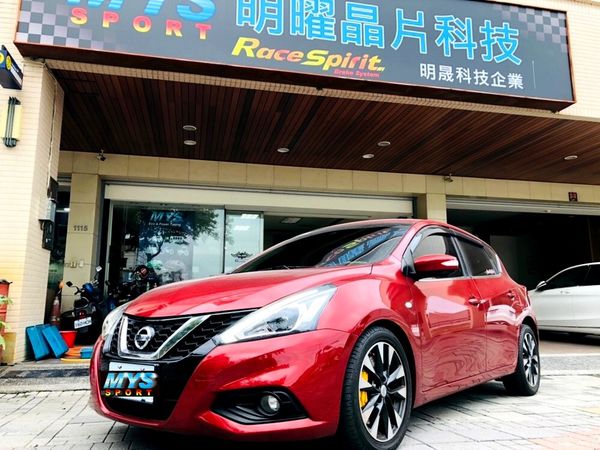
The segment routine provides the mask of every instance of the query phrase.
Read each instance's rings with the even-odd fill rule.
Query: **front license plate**
[[[75,320],[74,324],[74,328],[77,329],[92,325],[92,317],[87,317],[81,319]]]
[[[109,372],[108,372],[103,386],[102,393],[104,397],[140,402],[140,403],[153,404],[155,400],[158,386],[158,375],[155,371],[155,367],[150,365],[145,365],[114,362],[109,362]]]

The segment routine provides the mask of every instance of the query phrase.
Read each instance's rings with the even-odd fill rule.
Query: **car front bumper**
[[[99,341],[95,346],[90,371],[91,389],[91,404],[98,413],[111,419],[128,424],[174,432],[198,434],[222,438],[244,440],[284,440],[311,439],[333,435],[337,429],[343,381],[349,356],[355,342],[355,337],[348,333],[332,330],[317,331],[255,341],[217,346],[204,357],[185,361],[181,370],[176,365],[169,369],[182,378],[170,378],[171,382],[181,384],[176,391],[180,393],[173,401],[172,411],[163,418],[149,418],[144,410],[148,405],[121,399],[108,400],[102,396],[102,385],[110,362],[146,364],[146,361],[134,361],[116,358],[102,353],[103,342]],[[305,414],[305,418],[267,423],[244,424],[214,412],[215,399],[224,393],[234,394],[250,390],[275,389],[284,389],[295,398]],[[158,372],[160,387],[162,365],[167,363],[153,362]],[[190,367],[190,375],[185,375],[185,367]],[[119,403],[126,402],[125,412]]]

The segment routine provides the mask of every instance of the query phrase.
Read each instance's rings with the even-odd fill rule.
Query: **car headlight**
[[[274,337],[294,333],[309,331],[316,329],[317,324],[323,310],[333,296],[336,291],[336,287],[332,285],[326,285],[300,292],[284,298],[266,306],[248,315],[223,332],[219,338],[220,343],[226,344],[243,341]]]
[[[102,330],[102,338],[105,339],[109,335],[113,333],[117,325],[120,321],[123,315],[125,308],[128,304],[125,304],[111,311],[106,317],[103,323]]]

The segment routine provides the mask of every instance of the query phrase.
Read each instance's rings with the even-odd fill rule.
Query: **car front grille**
[[[150,356],[159,350],[176,331],[189,320],[191,316],[163,319],[151,319],[129,316],[123,316],[127,322],[126,351],[133,353],[138,357],[134,359],[143,359],[144,355]],[[160,359],[181,359],[189,355],[201,346],[224,331],[230,326],[251,312],[251,310],[211,314],[201,323],[190,331],[171,349]],[[149,326],[156,332],[142,352],[135,346],[135,335],[143,328]],[[115,356],[128,357],[123,352],[123,347],[119,353],[121,335],[125,328],[120,322],[114,332],[110,347],[109,354]]]
[[[187,318],[179,319],[151,320],[131,317],[127,317],[128,322],[126,343],[128,351],[135,352],[141,352],[135,345],[135,336],[143,327],[150,326],[156,332],[147,345],[143,350],[143,353],[154,353],[164,344],[166,340],[186,322]]]
[[[228,313],[211,315],[209,318],[197,327],[175,346],[167,355],[167,357],[180,358],[186,356],[206,342],[224,331],[230,326],[247,315],[249,311],[241,311]]]

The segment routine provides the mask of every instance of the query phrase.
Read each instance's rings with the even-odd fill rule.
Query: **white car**
[[[600,335],[600,262],[597,262],[570,267],[556,274],[547,280],[539,283],[535,290],[530,293],[540,330],[561,331],[565,332]]]

